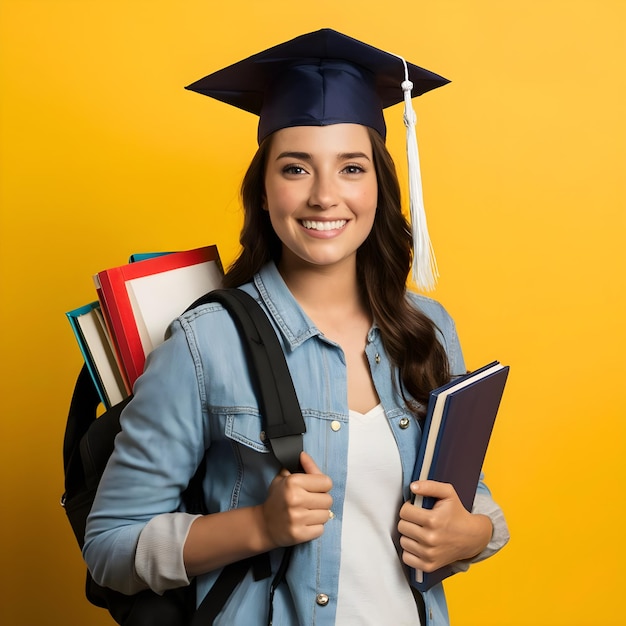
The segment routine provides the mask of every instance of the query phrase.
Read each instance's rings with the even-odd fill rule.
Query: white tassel
[[[432,291],[435,287],[439,273],[433,248],[429,236],[424,205],[419,156],[415,127],[416,121],[416,115],[412,105],[411,92],[414,84],[409,80],[407,64],[403,58],[399,57],[403,61],[405,72],[405,79],[401,85],[404,95],[404,121],[406,128],[406,141],[409,183],[409,202],[411,226],[413,241],[413,251],[412,274],[414,280],[419,289],[425,291]]]

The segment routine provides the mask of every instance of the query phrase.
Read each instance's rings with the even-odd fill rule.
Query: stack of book
[[[109,408],[131,394],[134,383],[143,370],[146,356],[163,341],[168,325],[197,299],[209,291],[221,286],[223,271],[216,246],[212,245],[184,252],[135,254],[130,257],[128,264],[101,271],[94,276],[97,300],[66,313],[88,368],[103,404]]]

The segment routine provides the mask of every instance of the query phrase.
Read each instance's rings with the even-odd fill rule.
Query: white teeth
[[[303,220],[302,223],[305,228],[315,230],[322,231],[326,231],[339,229],[344,227],[348,220],[324,221],[319,221]]]

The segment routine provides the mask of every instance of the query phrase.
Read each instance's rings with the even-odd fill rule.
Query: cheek
[[[298,205],[293,193],[289,190],[282,187],[273,186],[271,189],[267,189],[266,194],[266,211],[268,212],[270,220],[274,230],[281,238],[286,233]]]
[[[294,205],[296,201],[296,195],[293,189],[286,185],[274,184],[272,185],[266,185],[266,205],[271,211],[284,212],[288,212]]]
[[[361,212],[365,214],[370,213],[373,220],[375,214],[378,202],[378,192],[377,185],[375,183],[364,188],[360,189],[358,193],[353,196],[354,206],[358,206]]]
[[[286,186],[273,182],[267,183],[266,181],[265,188],[265,198],[269,207],[272,208],[281,206],[288,202],[289,194],[289,190]]]
[[[363,198],[367,198],[371,202],[377,203],[378,193],[378,182],[376,176],[372,175],[367,177],[367,180],[362,181],[362,184],[355,187],[355,192],[359,193]]]

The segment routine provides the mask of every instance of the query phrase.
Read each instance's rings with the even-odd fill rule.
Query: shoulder
[[[214,354],[219,351],[226,357],[234,347],[240,343],[239,334],[235,320],[237,316],[234,311],[231,311],[218,301],[213,301],[205,297],[198,301],[171,323],[167,333],[167,338],[182,343],[186,343],[194,352],[194,345],[201,353],[208,349]],[[259,302],[259,295],[251,284],[246,284],[237,289],[246,292]]]
[[[193,336],[201,336],[209,332],[211,337],[217,340],[228,335],[236,330],[234,324],[232,317],[222,304],[215,302],[208,302],[199,305],[187,311],[172,322],[168,331],[168,335],[174,338],[178,335],[183,334],[188,337]]]
[[[465,373],[465,365],[454,320],[442,304],[433,299],[407,290],[407,296],[412,305],[426,315],[434,323],[441,341],[448,355],[451,371],[454,375]]]
[[[431,319],[437,327],[445,326],[449,324],[454,324],[453,319],[441,303],[433,299],[411,291],[407,291],[407,296],[412,305]]]
[[[210,293],[208,293],[190,306],[187,310],[172,322],[168,331],[168,336],[173,335],[180,331],[188,332],[193,332],[202,331],[203,328],[207,327],[214,333],[224,329],[232,329],[234,326],[231,313],[218,301],[213,301],[209,299]],[[238,288],[249,293],[258,300],[258,297],[251,283],[248,283]]]

